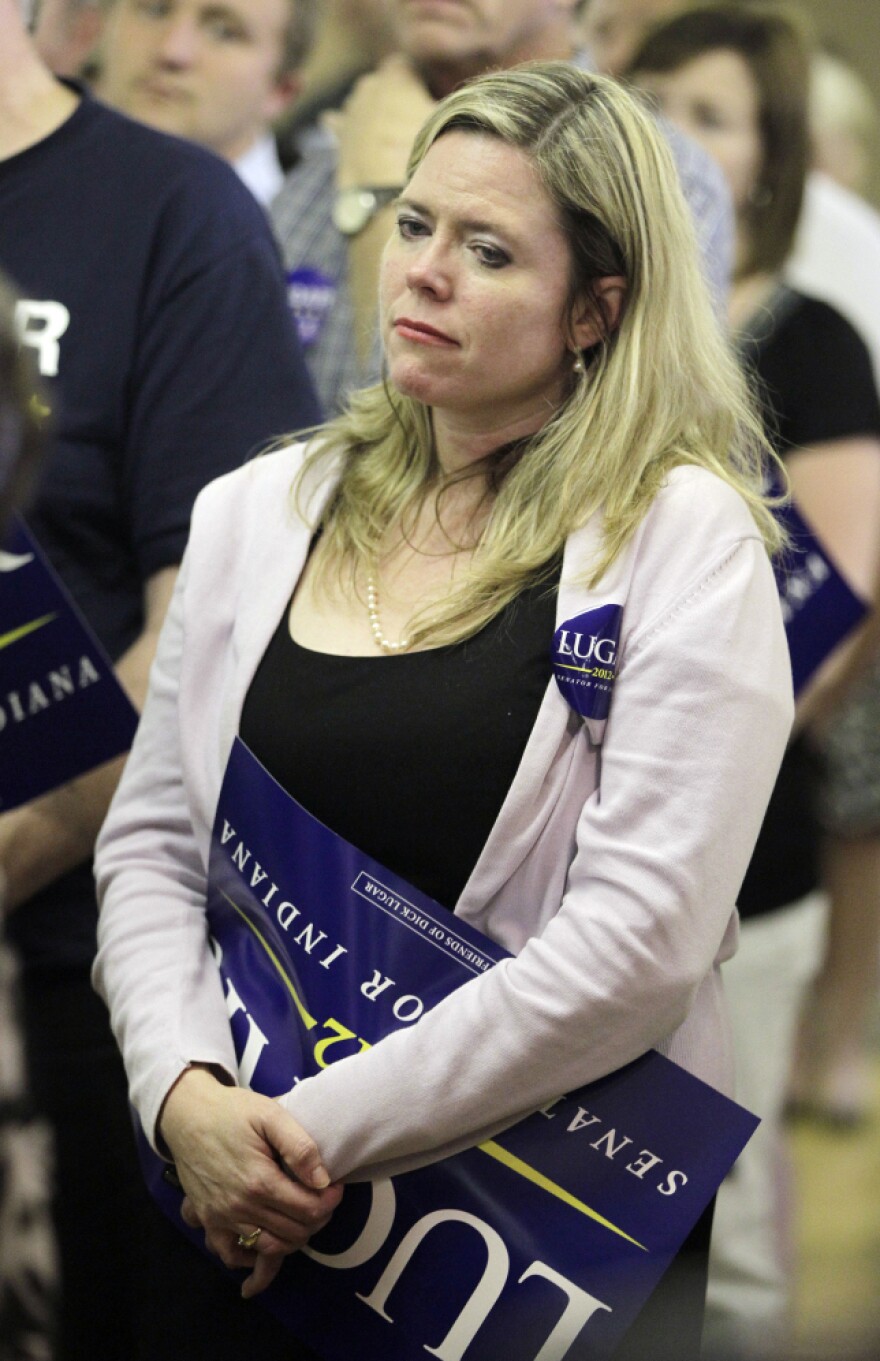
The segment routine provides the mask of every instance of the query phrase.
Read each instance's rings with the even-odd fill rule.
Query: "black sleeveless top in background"
[[[306,650],[290,638],[286,609],[248,690],[240,724],[240,737],[274,777],[301,804],[336,833],[450,909],[454,907],[487,838],[518,767],[551,675],[550,653],[555,625],[558,573],[552,583],[527,589],[472,639],[435,649],[385,656],[339,656]]]
[[[758,392],[768,433],[782,459],[793,449],[860,436],[880,436],[880,408],[868,349],[847,321],[829,305],[780,285],[758,314],[751,329],[740,338],[741,355],[758,380]],[[822,774],[820,759],[803,733],[789,744],[738,900],[740,915],[746,918],[765,914],[801,899],[819,886],[821,833],[816,814],[817,786]]]

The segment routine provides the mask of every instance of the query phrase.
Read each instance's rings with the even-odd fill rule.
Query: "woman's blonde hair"
[[[602,549],[587,578],[594,585],[626,545],[673,466],[685,464],[707,467],[743,495],[770,550],[779,546],[779,529],[762,493],[763,459],[772,458],[739,369],[721,331],[701,272],[691,223],[666,142],[636,98],[610,79],[585,74],[567,63],[550,61],[482,77],[441,101],[416,138],[408,169],[410,178],[436,140],[453,129],[488,135],[525,152],[558,215],[571,250],[570,302],[593,298],[596,279],[623,273],[628,293],[620,324],[587,355],[587,376],[572,380],[566,397],[544,427],[514,449],[501,450],[484,464],[495,498],[469,573],[441,602],[421,612],[408,632],[411,644],[455,642],[478,631],[524,587],[553,570],[568,536],[600,510],[604,518]],[[431,411],[382,385],[361,392],[313,443],[304,474],[322,460],[342,457],[341,479],[321,522],[332,569],[352,574],[377,560],[390,527],[409,524],[426,496],[439,493],[445,482],[434,451]]]

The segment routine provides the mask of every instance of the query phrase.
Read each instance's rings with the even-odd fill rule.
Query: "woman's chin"
[[[422,366],[413,363],[401,362],[390,366],[388,376],[391,384],[401,395],[409,397],[426,405],[436,405],[440,387],[435,376],[426,372]]]

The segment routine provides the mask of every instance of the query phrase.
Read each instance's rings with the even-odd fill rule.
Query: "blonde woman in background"
[[[171,1152],[187,1195],[185,1213],[227,1265],[251,1270],[244,1293],[254,1294],[333,1212],[342,1183],[437,1161],[654,1046],[722,1090],[731,1080],[719,966],[735,946],[735,900],[792,719],[788,659],[769,558],[780,534],[762,495],[763,434],[714,317],[672,160],[650,118],[618,84],[554,62],[482,79],[443,100],[419,134],[383,261],[380,304],[388,377],[303,447],[285,448],[214,484],[198,502],[183,578],[160,647],[150,702],[97,858],[102,910],[97,984],[109,1003],[144,1129]],[[516,957],[467,984],[409,1028],[299,1084],[281,1104],[238,1087],[230,1032],[203,921],[208,843],[223,771],[236,732],[286,789],[325,824],[510,949]],[[574,712],[552,679],[550,652],[555,626],[608,603],[620,607],[619,667],[608,723]],[[698,1358],[710,1212],[618,1356]],[[224,1280],[215,1280],[208,1356],[236,1356],[256,1322]],[[302,1356],[288,1336],[259,1335],[260,1358]],[[176,1277],[186,1312],[201,1260],[184,1244],[191,1260]]]
[[[809,117],[815,167],[854,193],[865,196],[869,190],[874,173],[880,135],[880,114],[871,91],[855,70],[839,57],[827,51],[817,51],[813,56],[811,66]]]
[[[825,832],[823,880],[830,896],[830,913],[822,963],[802,1014],[790,1094],[791,1111],[845,1131],[868,1117],[871,1085],[870,1037],[880,995],[880,640],[876,623],[861,650],[861,665],[838,705],[827,706],[821,739],[826,766],[819,811]],[[854,193],[864,195],[870,186],[880,143],[878,108],[869,90],[854,69],[831,53],[819,52],[813,57],[810,92],[810,120],[815,166]]]

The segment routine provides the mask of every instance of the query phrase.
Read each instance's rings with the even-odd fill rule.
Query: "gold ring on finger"
[[[262,1232],[262,1228],[258,1227],[248,1234],[239,1234],[237,1240],[237,1246],[242,1249],[247,1250],[253,1250]]]

